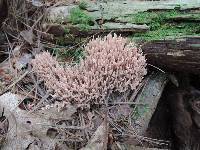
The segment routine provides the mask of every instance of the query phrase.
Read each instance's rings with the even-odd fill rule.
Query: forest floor
[[[0,0],[0,20],[1,24],[0,39],[0,110],[3,114],[0,118],[0,144],[2,150],[19,149],[35,150],[56,149],[63,150],[67,149],[96,150],[109,149],[113,150],[168,149],[182,150],[187,149],[200,150],[200,83],[200,35],[200,4],[197,0],[183,1],[136,1],[132,0],[114,1],[91,1],[87,0],[81,1],[67,1],[35,0],[31,1],[11,0],[7,2]],[[61,99],[54,98],[51,91],[32,69],[31,61],[44,51],[48,51],[62,66],[79,64],[86,56],[84,47],[91,39],[109,34],[121,35],[137,45],[137,48],[142,50],[147,60],[147,74],[135,91],[129,90],[122,93],[113,93],[108,95],[108,103],[102,104],[64,104]]]

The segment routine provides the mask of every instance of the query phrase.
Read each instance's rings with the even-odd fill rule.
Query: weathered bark
[[[64,36],[66,33],[66,31],[64,30],[68,29],[70,34],[72,34],[75,36],[87,37],[87,36],[100,34],[104,33],[108,33],[107,34],[111,32],[120,34],[139,33],[144,33],[149,30],[149,27],[146,25],[139,25],[127,23],[107,23],[99,27],[91,27],[91,29],[85,30],[81,30],[78,26],[74,25],[67,25],[67,26],[56,24],[45,24],[46,32],[53,35],[58,37],[60,36]]]
[[[149,124],[152,117],[155,111],[160,98],[165,87],[168,81],[168,79],[167,74],[158,72],[155,72],[150,75],[146,77],[144,85],[137,95],[137,97],[133,96],[134,94],[129,98],[130,94],[125,94],[123,95],[124,99],[129,99],[130,104],[133,100],[136,103],[135,107],[131,106],[132,114],[131,125],[134,130],[133,130],[132,134],[130,133],[127,135],[119,135],[118,137],[122,142],[118,144],[123,148],[121,149],[139,149],[137,150],[144,149],[148,149],[149,146],[147,141],[144,137],[143,139],[144,136],[150,138],[149,136],[146,136],[147,130],[150,124]],[[160,141],[154,142],[154,140],[148,141],[151,143],[151,147],[156,147],[159,145],[163,145],[163,148],[169,147],[169,142],[165,141],[162,141],[162,137],[161,139],[159,138]],[[116,149],[114,144],[111,149]],[[118,97],[113,99],[115,100],[119,98]],[[115,105],[114,109],[118,108]],[[142,147],[140,147],[142,142]],[[126,112],[129,109],[127,108]],[[137,145],[138,147],[135,146]]]
[[[139,126],[137,127],[136,128],[138,134],[140,135],[144,135],[148,127],[148,126],[153,114],[154,114],[156,108],[159,100],[166,84],[168,80],[167,75],[163,73],[152,73],[147,80],[147,82],[144,86],[142,91],[137,97],[135,101],[138,103],[143,103],[146,105],[138,105],[137,107],[136,105],[139,116],[140,117],[136,117],[136,122],[137,122]]]
[[[150,64],[160,68],[164,70],[165,71],[170,70],[175,71],[179,71],[196,73],[200,73],[200,36],[196,36],[198,37],[190,37],[179,39],[181,38],[174,40],[166,40],[154,41],[143,44],[142,47],[143,50],[146,55],[147,61]]]
[[[169,17],[167,20],[171,22],[173,21],[174,22],[200,22],[200,19],[198,15],[199,15],[198,12],[197,14],[193,14],[179,15],[173,17]]]

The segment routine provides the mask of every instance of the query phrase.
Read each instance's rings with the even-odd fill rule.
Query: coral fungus
[[[63,67],[47,52],[42,53],[36,56],[36,57],[32,62],[33,70],[38,74],[39,78],[43,80],[48,88],[54,92],[53,96],[57,97],[62,100],[72,103],[86,103],[91,102],[98,103],[102,103],[109,92],[124,92],[129,89],[135,90],[146,74],[147,73],[145,56],[143,55],[141,50],[137,48],[133,43],[128,43],[127,39],[120,36],[114,35],[109,34],[103,38],[92,39],[85,47],[86,54],[86,58],[81,60],[79,64],[72,66]]]

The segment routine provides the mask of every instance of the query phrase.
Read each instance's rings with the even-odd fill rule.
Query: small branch
[[[149,104],[145,103],[141,103],[135,102],[115,102],[113,103],[107,103],[110,105],[145,105],[145,106]]]
[[[20,81],[29,73],[31,72],[27,71],[23,74],[15,81],[10,85],[7,87],[5,91],[8,91],[9,90],[14,86]]]

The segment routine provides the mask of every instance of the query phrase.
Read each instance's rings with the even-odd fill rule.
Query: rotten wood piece
[[[200,73],[200,36],[195,36],[197,37],[189,37],[181,38],[173,40],[163,40],[148,42],[142,45],[141,47],[145,55],[146,55],[147,61],[150,64],[160,68],[166,71],[170,70],[175,71],[189,72],[196,73]]]
[[[149,126],[149,124],[156,109],[161,96],[166,85],[168,81],[168,77],[167,74],[159,72],[153,72],[153,73],[146,77],[144,86],[143,87],[137,95],[137,97],[133,99],[136,104],[143,104],[141,105],[136,105],[133,109],[131,114],[132,126],[134,130],[134,133],[125,135],[120,137],[121,138],[123,142],[119,143],[118,143],[122,149],[139,149],[137,150],[144,149],[148,149],[149,145],[146,143],[150,143],[151,146],[155,148],[161,145],[165,148],[169,148],[171,146],[170,145],[169,141],[164,140],[160,139],[159,140],[147,137],[146,136],[147,130]],[[132,100],[132,98],[129,99]]]
[[[153,114],[154,114],[156,108],[159,100],[166,84],[168,80],[167,75],[168,74],[157,72],[156,73],[152,73],[147,79],[147,81],[142,90],[137,97],[135,101],[137,103],[143,103],[146,105],[137,105],[135,109],[136,111],[137,109],[137,114],[134,115],[134,119],[136,123],[137,121],[138,126],[136,126],[137,133],[140,135],[144,135],[148,127],[148,126]]]
[[[45,24],[46,32],[50,34],[55,36],[56,37],[60,37],[65,35],[66,33],[66,31],[64,30],[68,29],[70,34],[72,34],[75,36],[87,37],[87,36],[100,34],[103,33],[111,33],[109,32],[126,34],[129,33],[143,33],[149,30],[149,27],[146,25],[139,25],[128,23],[106,23],[100,26],[94,26],[89,28],[91,29],[85,30],[81,30],[78,26],[74,25],[68,25],[50,24]]]
[[[170,17],[167,19],[168,21],[181,22],[200,22],[199,13],[194,14],[192,13],[193,14],[188,14],[173,16],[175,17]]]

